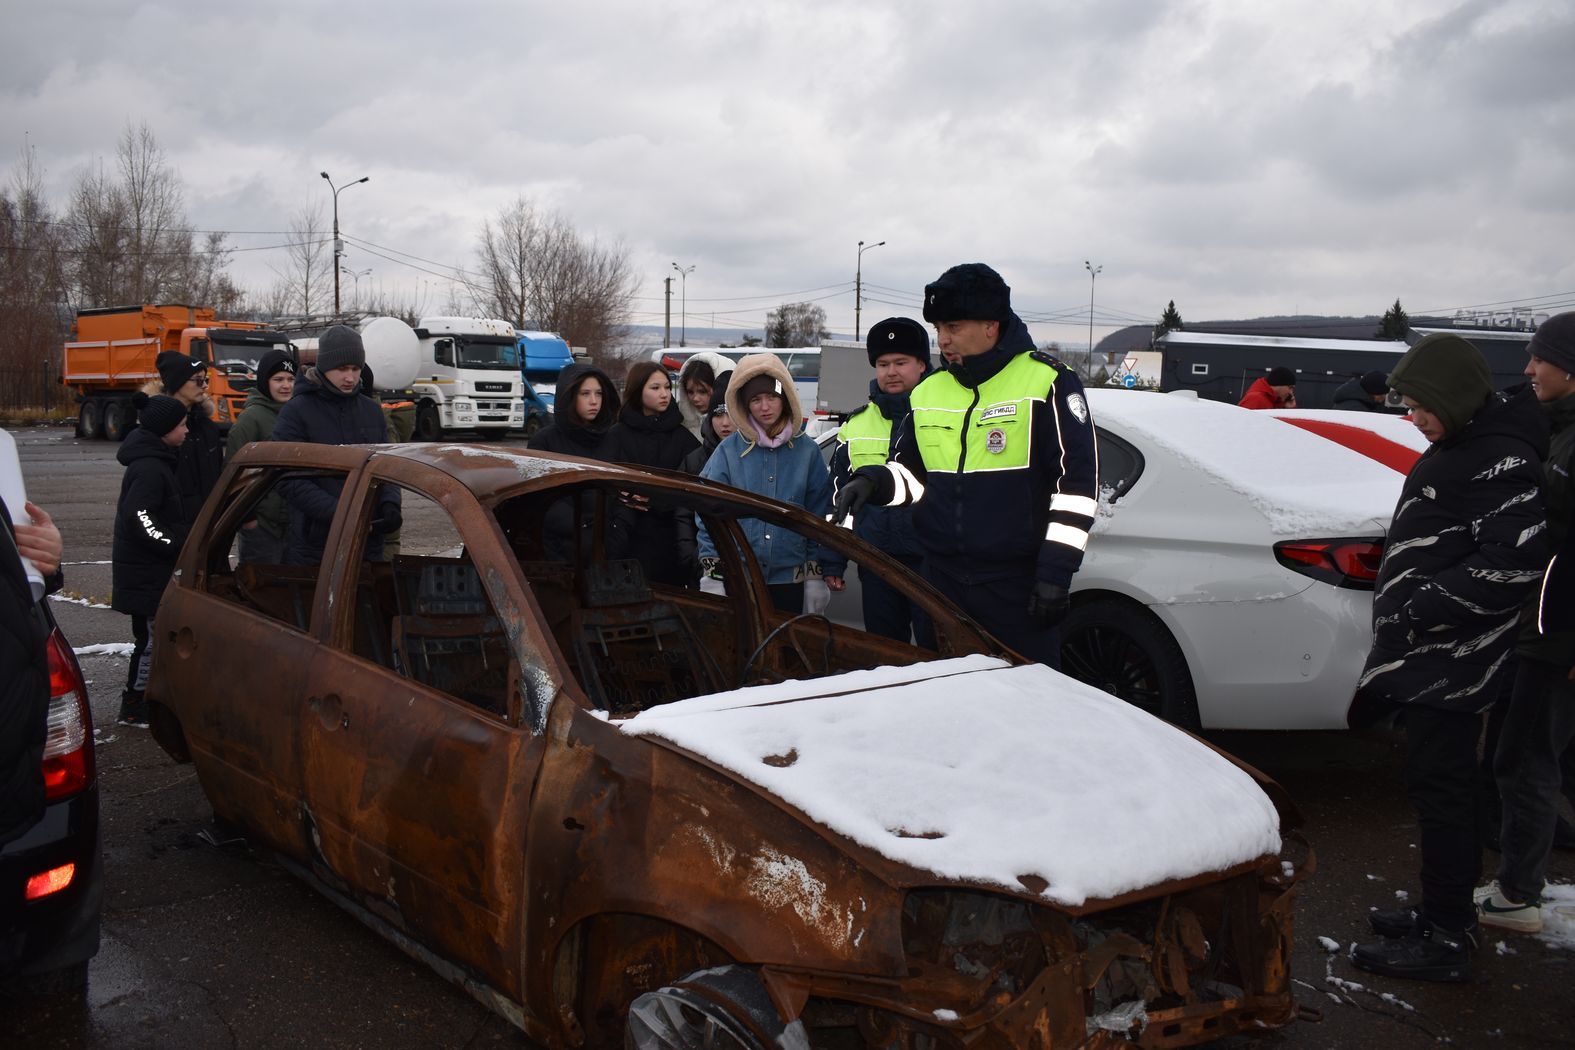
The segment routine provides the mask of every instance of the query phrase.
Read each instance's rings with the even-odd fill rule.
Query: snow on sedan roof
[[[625,734],[661,737],[749,780],[845,838],[892,859],[946,878],[1033,893],[1035,875],[1046,882],[1042,897],[1074,908],[1089,899],[1110,898],[1172,879],[1226,869],[1280,849],[1278,816],[1271,801],[1248,774],[1194,738],[1111,696],[1040,665],[1013,666],[992,657],[972,656],[743,689],[659,706],[616,724]]]
[[[1375,519],[1386,528],[1394,512],[1403,479],[1397,472],[1337,443],[1285,423],[1272,415],[1210,400],[1140,391],[1096,389],[1086,391],[1093,420],[1136,442],[1144,452],[1159,448],[1226,488],[1243,496],[1264,515],[1275,536],[1328,537],[1371,531]]]

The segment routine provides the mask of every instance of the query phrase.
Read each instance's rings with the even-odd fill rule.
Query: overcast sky
[[[188,217],[198,229],[233,230],[236,249],[278,244],[293,212],[331,199],[322,169],[340,183],[372,177],[339,195],[343,232],[382,251],[350,246],[346,266],[373,271],[363,282],[442,306],[454,267],[473,267],[480,223],[521,193],[566,215],[584,233],[626,246],[643,280],[632,320],[660,324],[664,276],[685,265],[690,326],[759,326],[778,302],[818,298],[836,332],[852,333],[857,242],[888,242],[864,253],[864,327],[893,312],[918,316],[921,287],[954,262],[987,261],[1007,278],[1019,313],[1067,321],[1034,325],[1037,336],[1079,345],[1088,337],[1089,259],[1098,267],[1095,339],[1126,320],[1155,320],[1171,298],[1190,320],[1289,313],[1374,314],[1398,297],[1413,312],[1533,299],[1540,305],[1575,305],[1575,74],[1575,5],[1566,0],[1449,3],[1432,0],[995,2],[736,0],[448,3],[259,1],[242,7],[189,0],[144,5],[57,0],[7,11],[8,60],[0,66],[0,139],[11,167],[31,143],[57,206],[86,165],[109,159],[126,124],[148,123],[186,184]],[[250,288],[271,284],[279,250],[237,252],[231,273]]]

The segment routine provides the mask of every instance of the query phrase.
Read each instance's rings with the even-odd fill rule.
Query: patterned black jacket
[[[1464,428],[1429,447],[1408,474],[1395,512],[1375,590],[1373,613],[1374,643],[1359,684],[1367,698],[1465,712],[1483,711],[1495,698],[1491,680],[1513,651],[1519,610],[1533,597],[1548,559],[1542,494],[1542,459],[1547,449],[1547,427],[1530,390],[1494,394]]]

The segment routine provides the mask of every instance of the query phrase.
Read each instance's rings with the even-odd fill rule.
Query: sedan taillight
[[[47,719],[47,733],[42,765],[47,801],[55,801],[80,792],[91,784],[96,773],[92,740],[92,724],[85,683],[74,655],[57,628],[51,632],[47,646],[51,693]]]
[[[1338,587],[1371,590],[1374,586],[1383,555],[1383,540],[1368,538],[1285,541],[1274,545],[1274,554],[1280,564],[1297,572]]]

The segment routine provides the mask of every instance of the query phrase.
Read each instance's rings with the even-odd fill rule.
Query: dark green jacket
[[[1570,476],[1575,469],[1575,394],[1542,406],[1550,425],[1551,435],[1549,452],[1543,467],[1543,493],[1550,549],[1557,551],[1563,548],[1575,519],[1575,487]],[[1532,600],[1522,616],[1517,654],[1523,658],[1552,663],[1565,668],[1575,666],[1575,631],[1564,631],[1545,636],[1539,635],[1536,625],[1536,601]]]
[[[231,428],[227,440],[226,457],[232,457],[249,442],[269,440],[283,404],[270,398],[265,391],[254,388],[248,394],[243,410]],[[283,538],[289,523],[289,510],[282,497],[272,490],[257,506],[258,524],[276,538]]]

